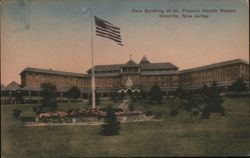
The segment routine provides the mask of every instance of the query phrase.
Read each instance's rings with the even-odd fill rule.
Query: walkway
[[[118,108],[122,109],[124,111],[128,111],[129,109],[128,110],[129,99],[125,99],[127,100],[123,100],[121,104],[118,105]]]
[[[58,126],[73,125],[95,125],[95,126],[104,124],[104,122],[96,121],[92,122],[87,122],[71,123],[34,123],[24,125],[26,126]],[[125,121],[121,120],[120,122],[123,123],[138,122],[153,121],[164,121],[162,120],[150,118],[148,118],[141,120]]]

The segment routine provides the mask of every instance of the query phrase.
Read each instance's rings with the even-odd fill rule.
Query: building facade
[[[161,63],[152,63],[144,56],[138,64],[131,59],[124,64],[104,65],[97,65],[94,67],[96,91],[102,98],[106,98],[118,93],[120,89],[125,89],[128,81],[132,83],[132,88],[148,93],[153,85],[158,85],[166,95],[169,91],[174,91],[179,85],[185,89],[195,89],[200,88],[205,84],[210,85],[213,81],[217,82],[219,86],[230,86],[236,79],[241,78],[246,82],[249,83],[249,63],[241,59],[232,60],[184,70],[179,71],[178,67],[169,62]],[[26,68],[20,73],[21,79],[21,85],[14,83],[0,89],[2,94],[1,100],[7,101],[15,100],[12,95],[18,91],[22,91],[25,95],[25,99],[30,101],[39,102],[40,85],[45,82],[53,83],[57,88],[57,94],[58,100],[67,100],[67,92],[71,87],[76,86],[81,90],[81,100],[88,99],[91,95],[91,74],[92,70],[91,68],[84,74],[58,71],[34,68]]]
[[[234,60],[233,60],[222,62],[194,68],[180,71],[179,76],[179,80],[180,86],[181,86],[187,89],[192,89],[201,88],[204,84],[209,85],[214,81],[216,81],[218,85],[218,86],[222,86],[226,87],[231,85],[233,82],[239,78],[243,79],[245,82],[249,83],[249,64],[248,62],[241,59],[236,59]]]

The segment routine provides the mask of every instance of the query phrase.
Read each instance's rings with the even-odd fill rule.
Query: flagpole
[[[95,91],[95,82],[94,67],[94,52],[93,48],[94,50],[93,45],[93,16],[92,7],[91,10],[91,47],[92,63],[92,71],[91,75],[92,73],[91,82],[92,98],[92,108],[96,108]]]

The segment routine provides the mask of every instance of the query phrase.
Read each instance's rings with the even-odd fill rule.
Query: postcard
[[[1,115],[1,157],[6,158],[39,157],[145,157],[214,156],[250,156],[250,139],[249,60],[249,0],[241,0],[119,0],[1,0],[1,7]]]

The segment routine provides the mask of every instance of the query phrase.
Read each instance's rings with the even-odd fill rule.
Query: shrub
[[[185,94],[183,89],[180,85],[176,90],[175,92],[174,92],[176,97],[183,98]]]
[[[224,110],[219,113],[223,116],[225,116],[226,115]]]
[[[220,92],[217,86],[217,83],[215,82],[213,82],[212,85],[204,95],[204,97],[203,97],[206,104],[206,105],[202,112],[202,118],[204,118],[208,119],[210,115],[210,113],[218,112],[222,114],[223,116],[225,115],[225,111],[223,105],[222,107],[223,101],[223,100],[220,96],[219,94]]]
[[[114,112],[122,112],[124,111],[120,108],[112,108]],[[100,108],[100,111],[106,112],[108,109],[108,108],[103,107],[105,108]],[[110,104],[109,106],[111,106]]]
[[[152,112],[150,111],[146,111],[145,114],[147,116],[152,116]]]
[[[236,80],[229,88],[229,90],[231,90],[237,93],[237,94],[241,94],[239,93],[243,92],[247,90],[247,85],[242,78],[240,78]]]
[[[177,116],[178,112],[178,110],[177,109],[173,109],[171,110],[170,111],[170,116]]]
[[[67,93],[67,97],[70,99],[76,99],[80,98],[81,94],[81,93],[80,89],[76,86],[74,86],[70,88]]]
[[[210,113],[207,107],[205,107],[202,112],[201,118],[204,119],[209,119]]]
[[[33,107],[33,112],[38,112],[39,110],[37,107]]]
[[[147,108],[148,110],[149,106],[148,104],[144,104],[144,108]]]
[[[119,134],[120,126],[120,122],[118,121],[116,116],[115,113],[114,108],[113,110],[112,106],[108,106],[107,111],[107,113],[105,117],[104,118],[104,123],[101,127],[101,134],[107,136],[115,135]]]
[[[75,110],[73,109],[70,109],[66,112],[68,113],[70,113]]]
[[[120,108],[114,108],[114,111],[117,112],[122,112],[124,111]]]
[[[156,103],[161,103],[162,101],[162,92],[159,86],[158,85],[154,85],[151,89],[150,91],[150,95],[152,100],[158,102]]]
[[[111,93],[111,99],[115,104],[118,100],[118,98],[116,93]]]
[[[198,116],[200,112],[197,110],[193,110],[192,113],[193,116]]]
[[[48,107],[50,111],[55,111],[57,107],[56,96],[56,86],[50,83],[42,83],[41,86],[42,89],[41,94],[42,99],[41,101],[42,105],[38,108],[40,108],[40,111],[42,111],[44,107]]]
[[[154,117],[157,119],[161,117],[162,116],[162,112],[158,111],[156,113],[155,111]]]
[[[128,109],[129,107],[129,111],[135,111],[135,109],[133,105],[131,104],[130,103]]]

